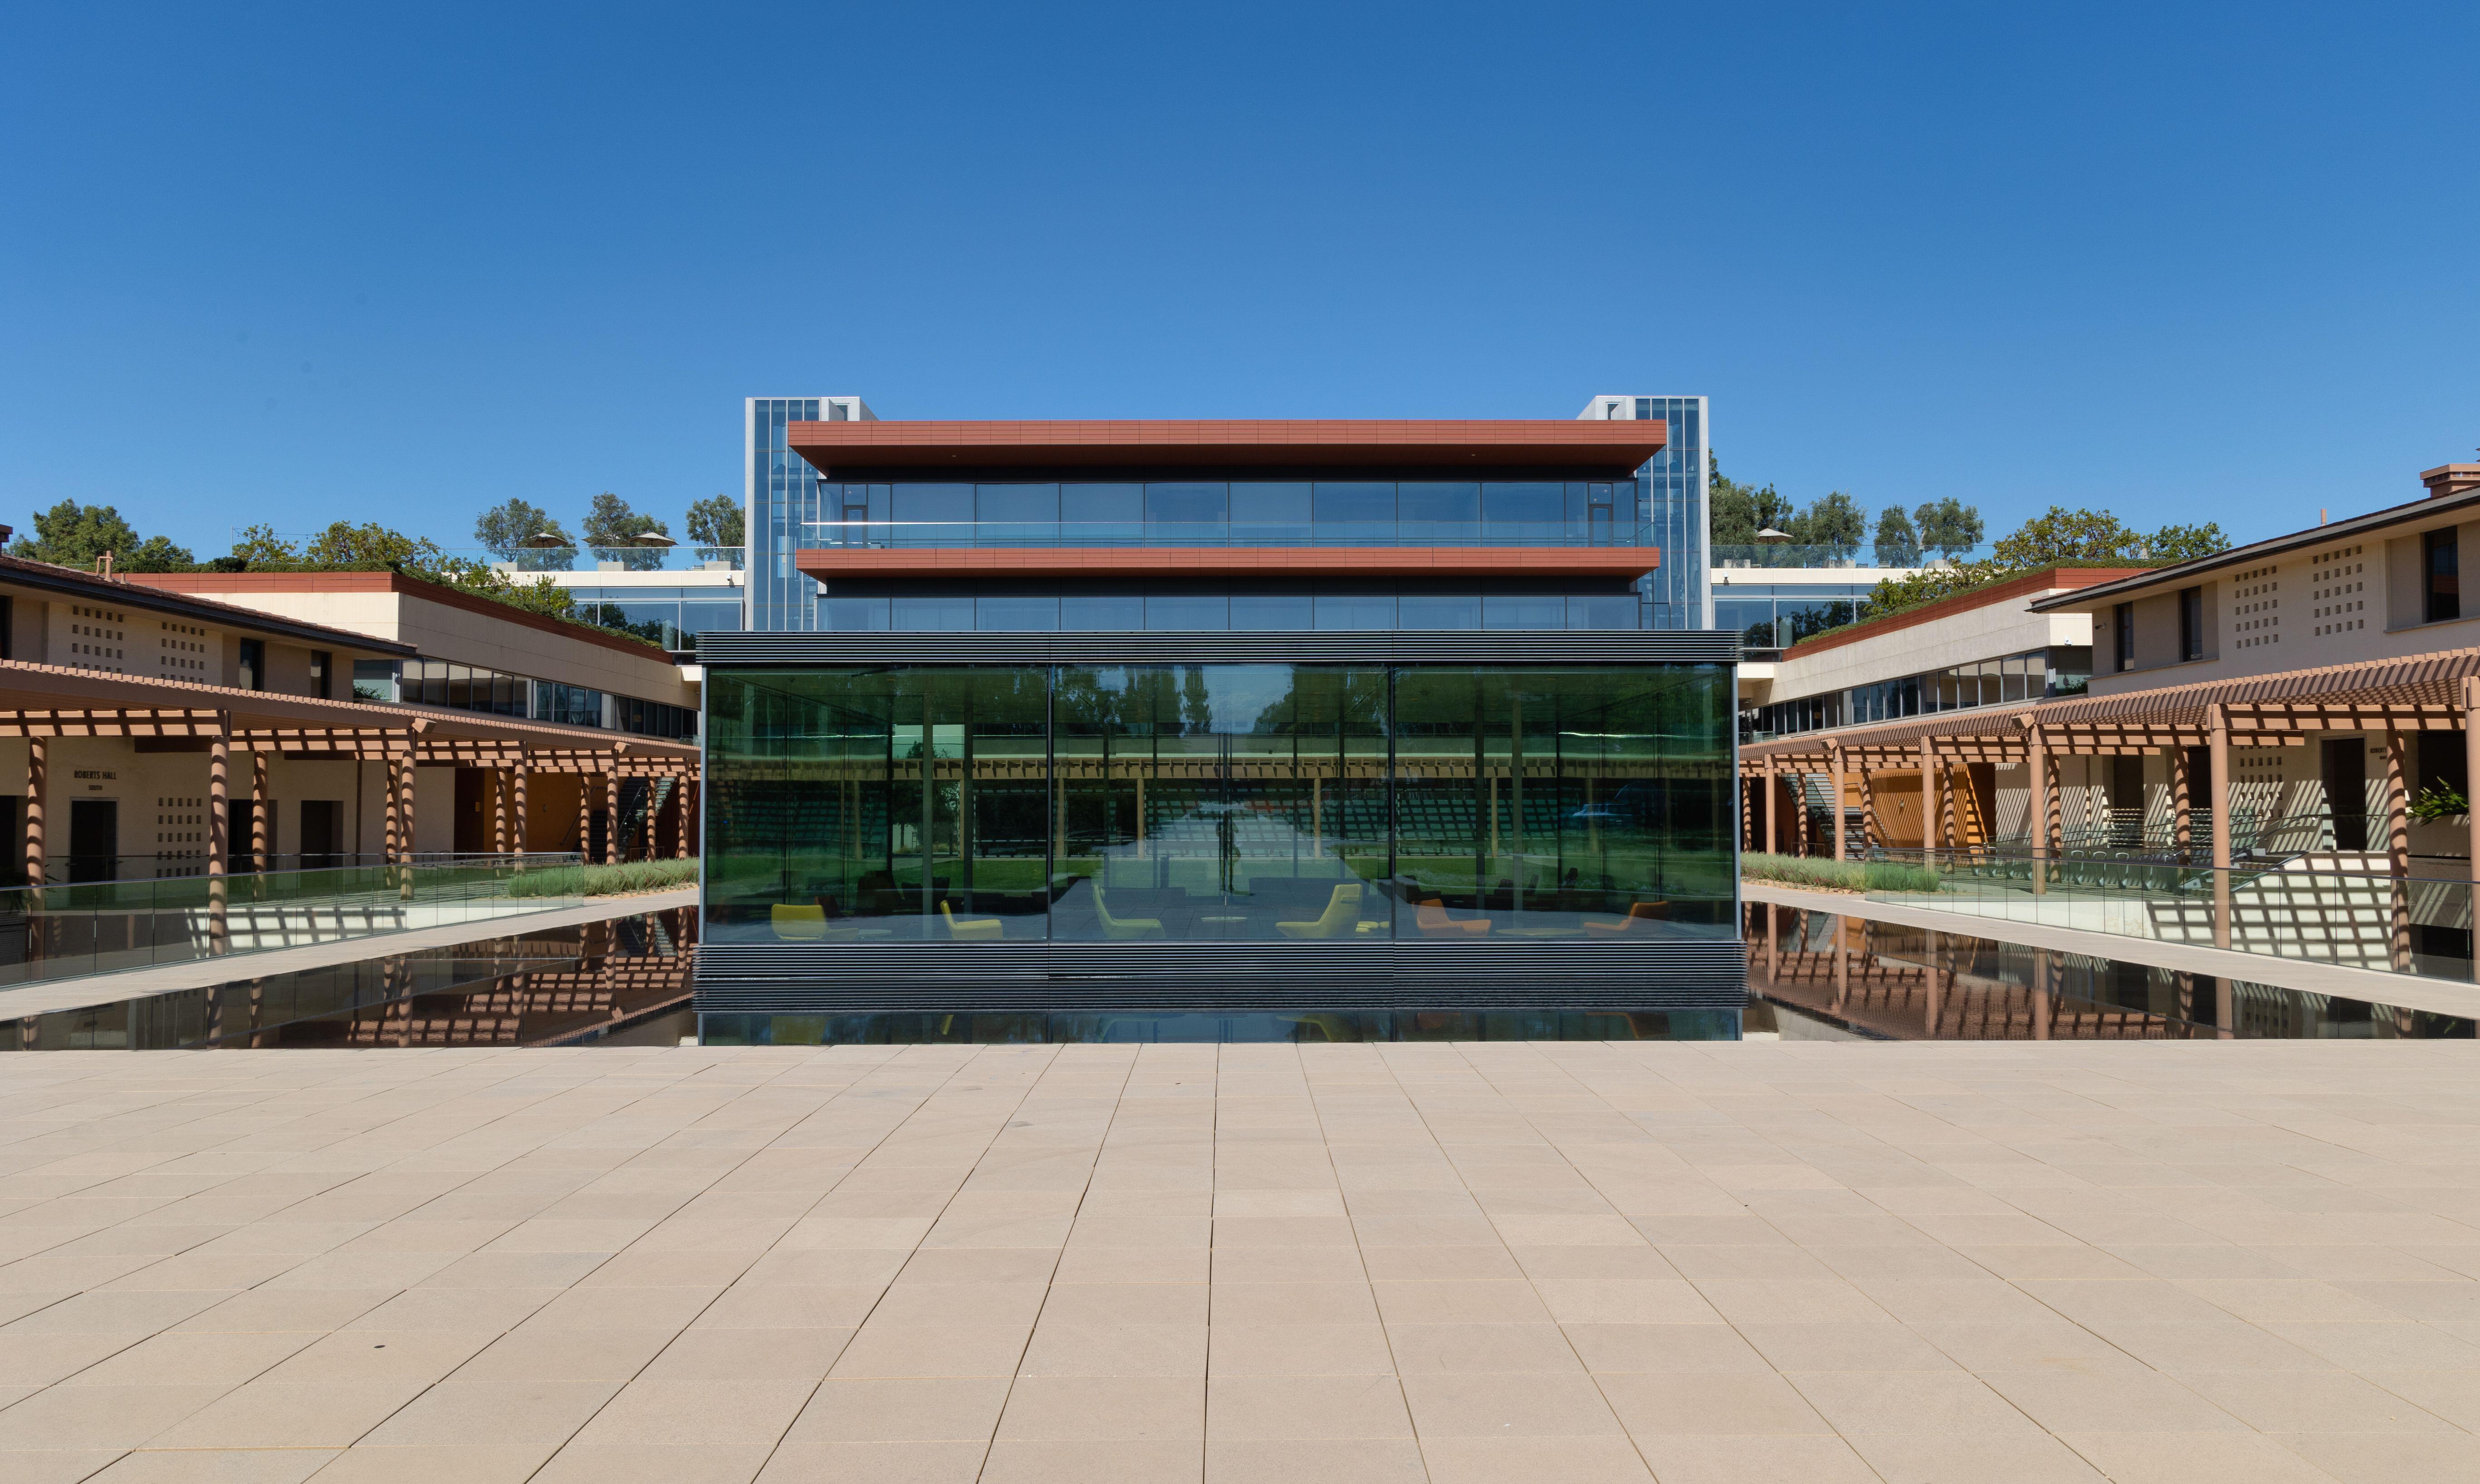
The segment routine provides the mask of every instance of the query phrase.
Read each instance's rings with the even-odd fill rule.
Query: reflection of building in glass
[[[1202,1010],[1606,1003],[1737,1013],[1730,636],[1649,631],[1703,603],[1701,558],[1682,597],[1654,587],[1672,560],[1651,519],[1673,423],[1667,414],[1505,422],[912,423],[785,416],[752,453],[768,486],[752,523],[752,632],[703,643],[710,776],[702,1009],[716,1015],[912,1010],[981,996],[1058,1013],[1104,992]],[[799,462],[775,489],[777,443]]]

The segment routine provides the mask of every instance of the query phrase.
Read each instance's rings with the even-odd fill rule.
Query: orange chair
[[[1492,930],[1493,922],[1490,918],[1456,919],[1450,917],[1441,898],[1430,898],[1417,905],[1416,924],[1425,935],[1451,937],[1462,935],[1486,935]]]
[[[1583,924],[1588,935],[1614,936],[1635,934],[1641,935],[1650,933],[1652,924],[1666,918],[1668,906],[1666,901],[1640,901],[1632,904],[1626,915],[1617,919],[1586,919]]]

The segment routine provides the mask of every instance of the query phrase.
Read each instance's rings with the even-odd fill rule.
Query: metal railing
[[[1984,545],[1950,552],[1937,550],[1880,550],[1869,542],[1847,546],[1786,544],[1713,544],[1709,550],[1709,566],[1718,569],[1836,569],[1912,570],[1935,566],[1954,566],[1990,557],[1993,549]]]
[[[2309,852],[2238,863],[2229,867],[2148,858],[2127,852],[2067,851],[2042,858],[2019,848],[1984,846],[1959,850],[1874,848],[1868,858],[1925,867],[1935,873],[1935,886],[1866,892],[1867,898],[1978,917],[2172,942],[2384,971],[2467,981],[2473,979],[2473,883],[2467,876],[2419,875],[2351,868]]]
[[[550,910],[580,904],[578,895],[524,895],[520,883],[529,874],[581,863],[575,852],[473,857],[223,876],[105,881],[0,889],[0,987],[56,979],[264,952]]]
[[[744,546],[699,546],[683,544],[667,547],[620,546],[503,550],[476,548],[448,549],[444,555],[478,563],[508,574],[622,572],[727,572],[742,570],[746,562]]]
[[[1491,521],[1254,522],[1244,520],[1202,522],[807,522],[796,527],[796,544],[805,548],[940,549],[948,548],[1438,547],[1651,547],[1657,545],[1652,526],[1628,521]]]

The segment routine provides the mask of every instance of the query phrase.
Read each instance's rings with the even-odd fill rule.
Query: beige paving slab
[[[2461,1042],[1611,1044],[1607,1043],[65,1054],[0,1058],[0,1474],[16,1480],[2382,1480],[2480,1476],[2480,1050]]]

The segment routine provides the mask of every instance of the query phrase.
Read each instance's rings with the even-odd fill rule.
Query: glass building
[[[737,1038],[814,1039],[867,1014],[1472,1011],[1647,1013],[1730,1035],[1745,991],[1737,929],[1734,635],[1661,625],[1702,598],[1701,517],[1692,598],[1654,597],[1672,554],[1653,538],[1668,425],[1664,417],[1511,422],[919,423],[798,416],[818,403],[752,404],[751,631],[700,637],[707,716],[706,881],[698,1009]]]
[[[744,402],[744,461],[747,627],[752,629],[797,630],[814,627],[817,583],[797,571],[793,561],[802,527],[821,521],[821,474],[788,448],[788,426],[809,421],[875,421],[875,416],[858,397],[751,397]]]
[[[1715,627],[1708,578],[1710,527],[1708,495],[1710,422],[1708,400],[1705,397],[1636,397],[1599,396],[1579,416],[1585,419],[1665,422],[1667,430],[1663,446],[1637,473],[1640,521],[1651,542],[1666,553],[1663,566],[1643,582],[1647,627],[1658,628],[1706,628]]]

